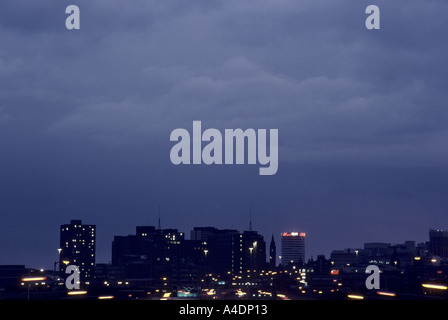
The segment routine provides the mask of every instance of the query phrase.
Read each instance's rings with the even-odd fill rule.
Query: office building
[[[289,232],[285,232],[281,234],[281,263],[284,267],[290,264],[303,264],[305,261],[305,233],[292,232],[288,233]]]
[[[95,249],[96,227],[95,225],[88,225],[82,224],[82,220],[71,220],[70,224],[65,224],[60,226],[60,250],[59,269],[61,273],[65,273],[65,268],[69,265],[74,265],[78,267],[80,272],[80,278],[82,283],[92,280],[95,272]]]
[[[240,239],[240,233],[236,230],[227,230],[229,229],[221,230],[217,229],[214,233],[206,238],[207,253],[205,261],[206,271],[211,273],[223,275],[228,273],[235,274],[242,271],[242,261]]]
[[[194,227],[190,234],[190,239],[192,240],[206,242],[210,236],[212,236],[220,232],[218,228],[212,227]]]
[[[245,231],[241,233],[239,231],[231,229],[219,229],[212,227],[196,227],[191,232],[191,239],[199,242],[206,247],[206,258],[205,263],[207,271],[216,274],[224,275],[229,273],[233,275],[252,270],[261,270],[266,268],[266,244],[262,235],[255,231]]]
[[[153,226],[137,226],[135,235],[119,236],[115,236],[112,245],[112,266],[120,271],[119,277],[123,280],[129,281],[133,286],[148,287],[155,287],[159,286],[174,287],[182,285],[195,285],[201,272],[204,261],[204,254],[205,248],[199,241],[185,240],[184,233],[180,232],[176,229],[157,229]]]
[[[262,235],[255,231],[245,231],[240,234],[240,246],[241,258],[240,270],[248,270],[255,271],[264,270],[266,267],[266,244]]]
[[[340,268],[360,265],[363,261],[364,257],[364,249],[358,249],[348,248],[343,250],[332,250],[330,258],[335,269]]]
[[[430,229],[429,232],[430,243],[429,244],[429,250],[432,255],[435,255],[444,258],[448,258],[448,230],[436,230]]]

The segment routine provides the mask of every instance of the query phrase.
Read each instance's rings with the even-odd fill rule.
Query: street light
[[[204,269],[203,271],[205,275],[207,272],[207,259],[208,249],[205,249],[203,250],[204,254]],[[208,277],[204,278],[207,279],[207,278]]]
[[[253,256],[252,252],[253,254],[253,249],[255,248],[251,247],[249,248],[250,254],[250,268],[252,271],[253,267]]]
[[[58,280],[56,276],[56,265],[59,264],[59,268],[61,268],[60,261],[60,257],[62,250],[62,248],[59,248],[57,249],[58,253],[58,260],[54,262],[54,268],[53,273],[54,281],[56,282]]]

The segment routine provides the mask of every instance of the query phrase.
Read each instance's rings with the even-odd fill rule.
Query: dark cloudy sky
[[[281,231],[307,232],[307,256],[330,253],[332,249],[359,247],[370,241],[401,243],[406,240],[427,241],[429,228],[448,228],[448,57],[447,28],[448,4],[445,0],[372,1],[358,0],[131,0],[72,0],[0,0],[0,207],[0,264],[24,264],[35,267],[53,267],[59,243],[59,225],[76,218],[97,226],[97,262],[110,262],[112,236],[132,234],[136,225],[157,225],[158,204],[162,213],[162,227],[178,229],[188,234],[195,225],[247,230],[251,206],[254,227],[269,240],[273,233],[279,246]],[[258,176],[258,165],[173,166],[169,157],[171,131],[177,128],[191,129],[193,120],[201,120],[204,128],[274,128],[279,130],[279,170],[275,176]],[[372,3],[381,8],[381,31],[365,29],[365,8]],[[76,3],[81,11],[81,29],[70,31],[65,28],[65,7]]]

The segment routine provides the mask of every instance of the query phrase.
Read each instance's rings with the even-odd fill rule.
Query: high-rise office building
[[[88,225],[82,224],[82,220],[71,220],[70,224],[65,224],[60,226],[60,253],[59,266],[61,272],[65,272],[65,268],[69,265],[74,265],[78,267],[80,272],[80,278],[81,282],[86,282],[92,280],[95,270],[95,249],[96,227],[95,225]]]
[[[153,226],[136,226],[136,235],[120,236],[115,236],[112,245],[112,265],[121,266],[133,264],[143,265],[150,264],[169,264],[180,257],[182,244],[185,242],[184,233],[180,232],[176,229],[157,229]]]
[[[448,258],[448,230],[436,230],[430,229],[429,234],[430,241],[429,246],[430,253],[444,258]]]
[[[305,262],[305,233],[291,232],[292,233],[285,232],[281,234],[281,265],[286,266],[289,264],[299,264]]]
[[[151,226],[137,226],[135,235],[119,236],[115,236],[112,245],[112,266],[117,268],[119,278],[129,280],[134,286],[151,287],[166,283],[166,285],[172,286],[185,285],[195,285],[197,280],[197,275],[201,272],[206,249],[200,241],[185,240],[185,234],[175,229],[162,229]]]
[[[216,229],[213,234],[209,234],[207,237],[201,239],[206,239],[207,255],[205,261],[207,271],[213,273],[224,275],[228,273],[235,274],[242,271],[242,254],[241,256],[242,247],[240,234],[237,230],[233,230],[223,229],[225,230]]]
[[[190,234],[190,238],[191,240],[200,241],[206,242],[210,236],[212,236],[218,233],[220,233],[219,229],[218,229],[214,227],[194,227]]]
[[[206,265],[206,269],[210,272],[223,275],[230,273],[234,275],[251,270],[261,270],[266,268],[266,244],[262,235],[255,231],[245,231],[241,233],[237,230],[219,229],[212,227],[195,227],[191,234],[191,240],[199,241],[207,247]]]

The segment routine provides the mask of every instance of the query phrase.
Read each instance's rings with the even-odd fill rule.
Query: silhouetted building
[[[129,282],[135,286],[148,287],[157,287],[161,286],[172,287],[183,285],[194,285],[198,280],[198,276],[204,263],[204,247],[200,241],[185,240],[184,233],[180,232],[176,229],[157,229],[153,226],[136,226],[136,235],[120,236],[115,236],[112,245],[112,266],[121,268],[121,278]]]
[[[303,264],[305,260],[305,233],[291,232],[292,233],[283,232],[281,239],[281,263],[284,267],[290,264]]]
[[[379,266],[382,270],[389,269],[399,269],[404,268],[413,264],[413,260],[418,251],[414,241],[406,241],[402,244],[396,244],[377,242],[365,243],[363,249],[356,249],[334,250],[331,254],[331,260],[335,268],[347,270],[353,267],[355,271],[357,267],[370,265],[373,264]]]
[[[93,279],[95,271],[95,249],[96,227],[95,225],[88,225],[82,224],[82,220],[71,220],[70,224],[65,224],[60,226],[60,255],[59,264],[60,272],[65,272],[65,268],[69,265],[74,265],[78,267],[80,271],[80,276],[81,282],[87,282]]]
[[[213,227],[193,227],[195,228],[191,231],[191,235],[190,239],[192,240],[201,241],[208,241],[208,238],[211,236],[220,232],[217,228]]]
[[[262,235],[255,231],[244,231],[240,236],[240,245],[242,256],[241,264],[242,270],[264,270],[266,267],[266,244]]]
[[[273,270],[276,268],[276,245],[274,240],[274,236],[272,234],[272,238],[270,243],[269,252],[269,267],[272,271]]]
[[[321,291],[324,290],[327,294],[329,290],[333,290],[337,289],[337,284],[334,280],[336,279],[335,274],[331,272],[332,267],[330,259],[326,259],[324,255],[318,255],[316,260],[310,259],[307,265],[308,272],[307,277],[309,287],[317,291]]]
[[[444,258],[448,258],[448,230],[436,230],[430,229],[429,234],[430,241],[429,246],[430,253],[437,256]]]
[[[362,262],[363,254],[364,250],[360,249],[346,249],[342,250],[334,250],[331,252],[331,256],[330,258],[335,268],[340,268],[348,266],[354,266],[358,265]]]
[[[263,237],[255,231],[245,231],[242,233],[236,230],[228,229],[219,229],[212,227],[195,227],[191,232],[191,239],[198,241],[205,246],[205,264],[206,272],[223,275],[230,274],[237,274],[249,270],[260,270],[266,268],[266,245]]]
[[[406,241],[402,244],[397,244],[393,245],[389,243],[364,243],[364,263],[369,264],[374,264],[385,267],[400,268],[414,264],[413,263],[413,259],[417,252],[416,248],[415,241]]]
[[[217,229],[213,234],[208,236],[206,241],[207,247],[207,254],[205,262],[206,272],[210,272],[223,275],[228,273],[235,274],[242,271],[242,257],[241,253],[242,249],[240,245],[240,233],[236,230],[219,230]]]
[[[2,298],[2,293],[9,291],[18,291],[20,282],[23,277],[31,275],[30,269],[26,269],[24,265],[0,265],[0,298]]]

